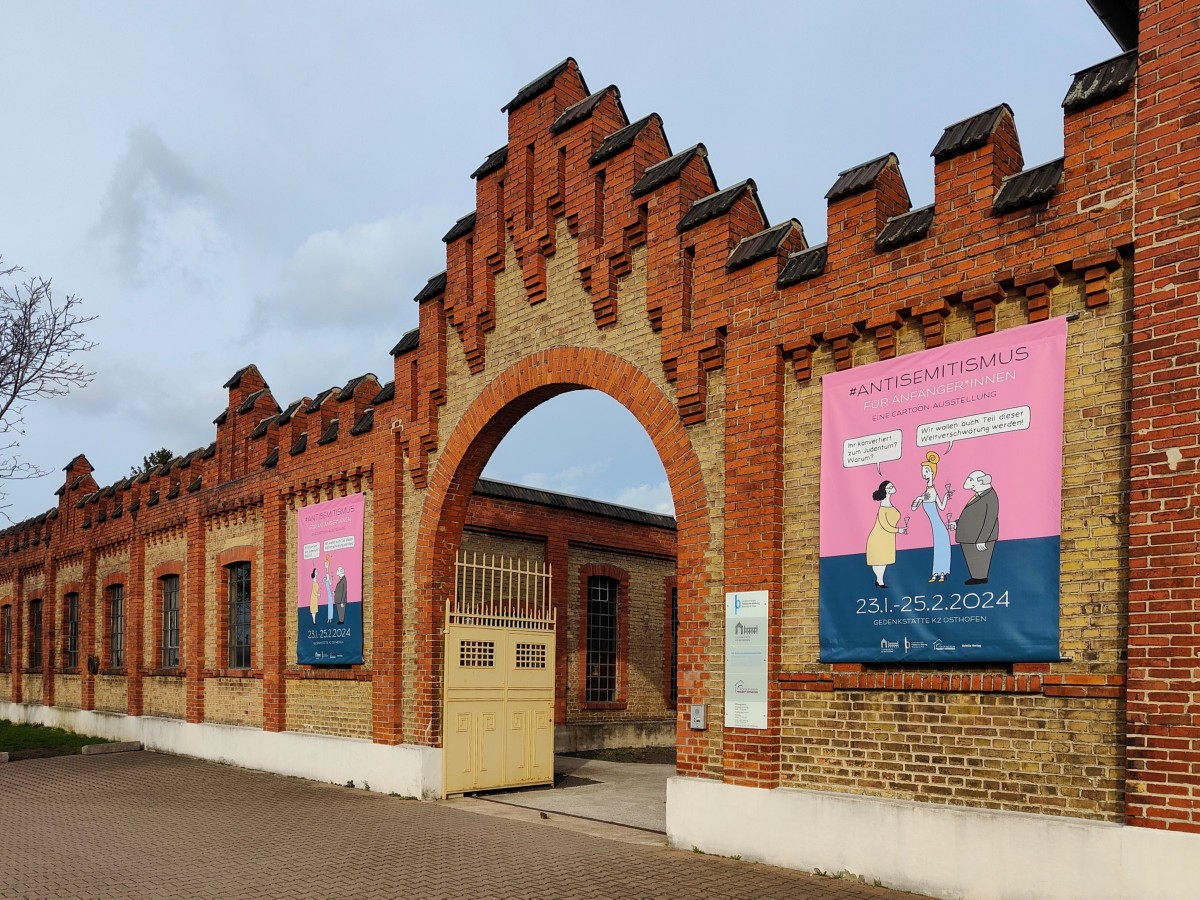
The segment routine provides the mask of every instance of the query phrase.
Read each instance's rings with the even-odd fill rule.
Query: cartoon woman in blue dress
[[[939,496],[934,484],[940,457],[936,451],[929,451],[921,467],[921,474],[926,483],[926,491],[912,502],[911,509],[915,512],[919,506],[923,508],[929,520],[933,537],[933,554],[932,571],[929,582],[942,582],[949,573],[951,565],[951,552],[948,526],[940,517],[953,493],[948,483],[944,496]]]

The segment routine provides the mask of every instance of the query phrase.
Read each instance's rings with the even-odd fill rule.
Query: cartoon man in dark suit
[[[968,585],[987,584],[993,554],[998,535],[999,499],[992,485],[991,475],[976,469],[965,478],[964,488],[975,492],[975,496],[964,507],[954,525],[957,541],[962,550],[971,577],[964,583]]]

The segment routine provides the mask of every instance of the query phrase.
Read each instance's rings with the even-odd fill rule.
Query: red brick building
[[[797,222],[768,223],[751,180],[721,189],[700,145],[674,154],[656,114],[630,124],[614,87],[591,93],[571,59],[522,88],[505,107],[510,138],[475,171],[477,206],[446,233],[447,267],[419,292],[420,330],[396,346],[391,383],[364,377],[281,410],[253,366],[233,376],[214,444],[147,478],[98,489],[82,457],[70,463],[56,510],[4,533],[0,593],[16,641],[5,714],[67,709],[82,726],[109,710],[153,745],[176,750],[200,733],[224,758],[269,769],[327,739],[356,749],[355,765],[373,784],[429,796],[441,793],[445,611],[484,462],[523,413],[566,390],[598,388],[622,403],[648,431],[670,479],[677,516],[677,775],[668,788],[668,830],[675,845],[864,877],[941,895],[1129,897],[1191,895],[1200,873],[1200,722],[1196,713],[1200,570],[1195,560],[1200,338],[1200,155],[1200,18],[1185,0],[1093,2],[1126,51],[1065,81],[1063,158],[1026,164],[1011,111],[1002,105],[950,126],[934,144],[934,203],[914,211],[894,155],[845,169],[828,192],[828,242],[809,247]],[[819,579],[822,377],[1059,318],[1069,319],[1063,391],[1062,484],[1055,659],[951,664],[824,661]],[[296,666],[282,611],[293,595],[294,510],[312,502],[359,492],[369,499],[366,561],[372,606],[370,666],[331,673]],[[181,576],[186,659],[207,661],[176,674],[143,662],[105,673],[102,611],[119,583],[131,611],[130,647],[152,649],[154,579]],[[766,591],[764,725],[728,725],[727,596]],[[258,624],[252,672],[221,666],[220,572],[249,563]],[[60,652],[55,626],[73,595],[82,608],[80,644],[101,663],[72,687],[30,669],[29,633],[42,634],[40,660]],[[307,734],[305,726],[346,704],[356,711],[327,736]],[[183,701],[167,700],[163,680],[174,678]]]

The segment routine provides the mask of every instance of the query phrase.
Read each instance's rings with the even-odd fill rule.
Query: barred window
[[[65,617],[66,641],[63,650],[63,665],[65,670],[76,670],[78,665],[79,627],[79,595],[75,593],[67,593],[65,597]]]
[[[40,669],[42,665],[42,599],[30,599],[29,604],[29,649],[28,656],[30,669]]]
[[[108,661],[110,668],[121,668],[124,664],[124,642],[125,624],[124,595],[123,584],[110,585],[106,592],[108,640],[109,654]]]
[[[0,669],[10,670],[12,666],[12,645],[13,637],[12,614],[12,605],[5,605],[0,610]]]
[[[167,575],[160,579],[160,590],[162,615],[161,622],[161,666],[168,668],[175,668],[179,666],[180,633],[179,628],[179,575]]]
[[[229,668],[248,669],[251,665],[251,564],[247,562],[236,562],[226,567],[227,573],[228,633],[227,637],[228,651],[228,664]]]
[[[619,583],[616,579],[604,576],[593,576],[588,578],[585,702],[614,702],[617,698],[618,625],[617,619]]]

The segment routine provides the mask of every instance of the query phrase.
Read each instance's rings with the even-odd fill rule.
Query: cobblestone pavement
[[[88,757],[73,756],[0,765],[0,897],[11,898],[664,898],[819,898],[823,900],[899,900],[913,895],[756,864],[667,849],[641,835],[633,844],[555,825],[561,817],[520,810],[529,820],[475,814],[467,801],[440,803],[414,801],[146,751]]]

